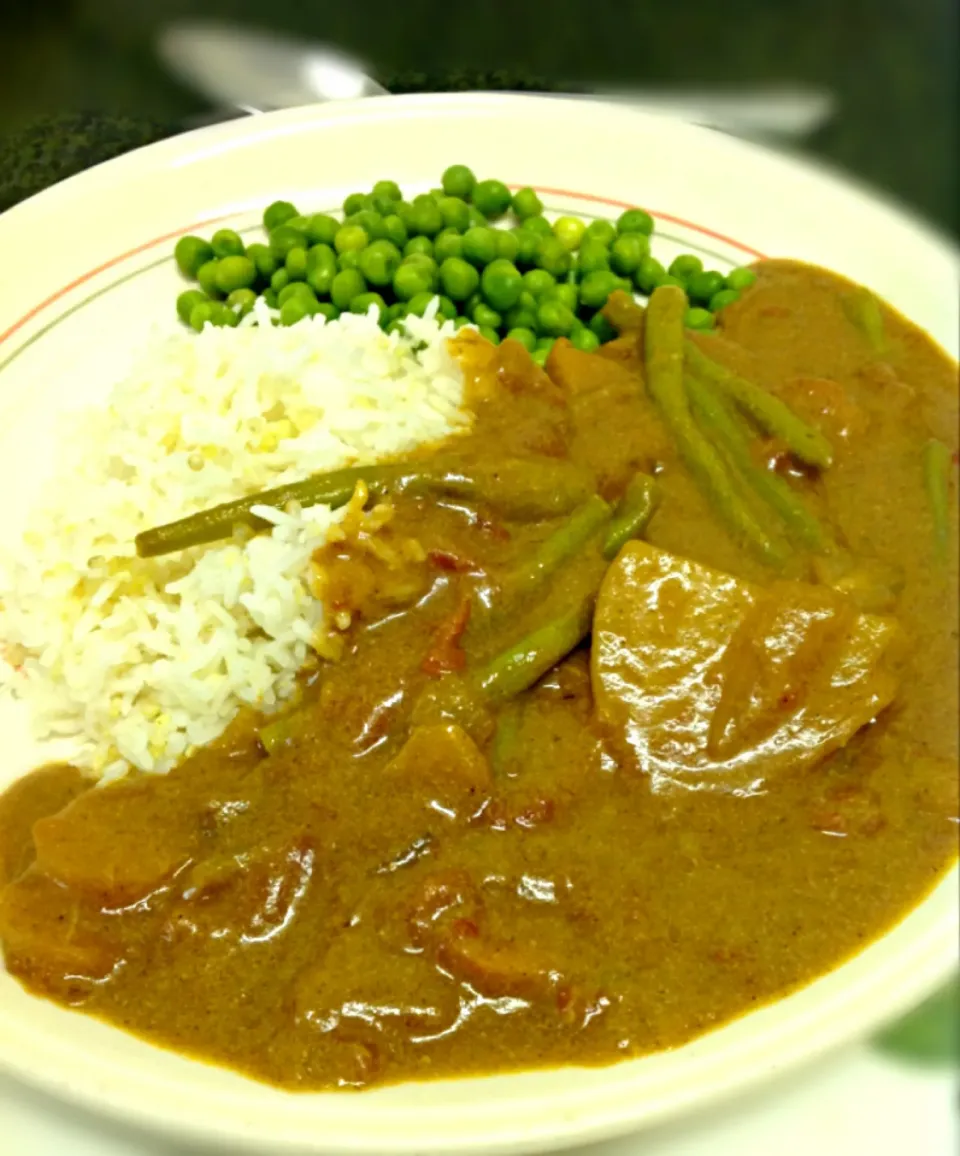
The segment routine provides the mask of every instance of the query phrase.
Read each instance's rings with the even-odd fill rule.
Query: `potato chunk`
[[[898,682],[892,667],[891,646],[898,629],[892,618],[858,613],[852,602],[830,588],[784,581],[762,589],[640,542],[626,546],[604,579],[595,616],[592,675],[598,713],[618,754],[650,776],[654,790],[679,787],[755,793],[771,775],[814,764],[846,742],[893,700]]]

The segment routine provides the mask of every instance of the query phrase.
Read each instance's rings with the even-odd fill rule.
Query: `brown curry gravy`
[[[140,776],[94,791],[70,768],[48,768],[12,786],[0,800],[0,934],[8,968],[28,989],[165,1045],[290,1088],[312,1089],[575,1063],[605,1063],[677,1045],[811,981],[877,938],[928,893],[957,853],[957,526],[952,490],[949,559],[937,562],[919,460],[929,436],[957,447],[957,367],[917,328],[885,307],[889,351],[878,359],[839,305],[848,282],[791,261],[758,265],[758,285],[724,313],[722,330],[699,339],[708,353],[778,394],[833,440],[836,464],[818,478],[791,467],[791,481],[858,560],[865,559],[863,599],[891,602],[909,644],[895,706],[814,770],[775,778],[759,796],[652,793],[644,777],[616,766],[593,722],[587,652],[577,651],[530,692],[481,725],[481,765],[445,746],[398,761],[413,704],[432,678],[422,667],[478,573],[496,579],[546,535],[549,525],[501,524],[480,512],[398,497],[390,534],[420,543],[427,560],[402,572],[401,588],[360,574],[354,557],[331,558],[355,617],[342,658],[304,681],[309,721],[292,743],[265,758],[250,716],[166,777]],[[657,469],[664,499],[646,534],[651,543],[756,582],[771,574],[731,540],[683,466],[643,389],[635,340],[627,335],[593,356],[558,345],[545,378],[517,347],[503,346],[476,383],[478,424],[455,448],[462,460],[508,453],[572,458],[596,472],[604,496],[614,498],[635,469]],[[463,634],[465,661],[490,653],[495,627],[481,616]],[[577,589],[574,566],[531,614],[547,616]],[[799,556],[792,576],[814,579],[812,559]],[[31,866],[34,824],[42,855]]]

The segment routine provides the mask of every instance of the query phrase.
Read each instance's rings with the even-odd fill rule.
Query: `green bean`
[[[229,538],[238,525],[257,530],[269,529],[270,523],[252,512],[254,506],[267,506],[281,510],[294,501],[304,507],[323,504],[336,508],[348,503],[359,480],[365,483],[373,495],[392,491],[416,494],[441,494],[485,502],[508,517],[551,517],[568,512],[592,493],[592,481],[586,472],[565,463],[509,459],[495,466],[481,469],[469,474],[457,469],[447,469],[433,473],[411,463],[352,467],[325,473],[219,505],[137,535],[135,542],[140,557],[152,557]]]
[[[502,777],[509,767],[515,751],[521,729],[522,715],[522,704],[517,702],[507,704],[499,714],[489,754],[490,764],[495,775]]]
[[[688,373],[686,387],[700,425],[727,457],[749,487],[779,514],[791,535],[804,546],[816,551],[822,551],[826,545],[823,528],[784,479],[774,472],[757,464],[751,451],[746,427],[721,395],[708,384]]]
[[[842,297],[843,308],[849,320],[866,338],[873,352],[881,356],[887,352],[887,344],[880,304],[875,295],[865,287],[859,286]]]
[[[651,296],[645,313],[645,358],[647,387],[678,444],[683,459],[731,529],[753,549],[768,564],[778,565],[784,560],[779,546],[758,523],[738,492],[734,481],[721,457],[696,425],[691,415],[684,383],[684,317],[688,306],[685,292],[675,286],[659,286]]]
[[[511,574],[504,584],[511,601],[529,595],[539,587],[568,560],[582,549],[600,530],[609,524],[611,517],[611,508],[600,496],[594,495],[576,508],[566,522],[549,536],[535,549],[530,557]]]
[[[708,381],[729,397],[767,433],[782,440],[789,450],[803,463],[822,469],[832,465],[833,453],[830,443],[820,432],[800,419],[780,400],[765,390],[722,366],[704,354],[694,342],[687,340],[683,348],[684,357],[690,370],[702,380]]]
[[[490,704],[503,702],[515,697],[533,685],[582,641],[590,631],[596,592],[591,592],[581,603],[562,616],[534,630],[520,641],[494,657],[474,675],[474,684]]]
[[[923,476],[933,520],[934,543],[937,558],[941,561],[946,559],[949,541],[949,477],[951,462],[951,456],[948,447],[937,439],[931,439],[925,445],[923,451]]]
[[[647,474],[637,473],[630,482],[616,508],[603,545],[603,557],[612,561],[626,542],[641,535],[649,522],[659,503],[659,492],[655,480]]]
[[[298,735],[307,719],[307,712],[303,709],[278,717],[257,729],[257,736],[261,744],[268,755],[272,755],[287,745]]]

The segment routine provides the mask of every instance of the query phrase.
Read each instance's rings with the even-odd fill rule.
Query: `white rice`
[[[66,438],[57,477],[36,506],[18,551],[0,559],[0,684],[27,704],[38,739],[70,736],[78,742],[77,763],[109,781],[134,768],[164,773],[185,753],[219,735],[244,703],[269,709],[290,695],[322,625],[322,609],[308,590],[310,558],[340,514],[324,506],[271,515],[275,528],[242,544],[226,543],[154,559],[137,559],[133,543],[137,532],[233,498],[340,466],[369,463],[465,429],[471,418],[463,407],[462,373],[445,345],[454,328],[428,317],[409,320],[410,337],[381,332],[372,313],[326,324],[321,316],[288,328],[274,327],[263,305],[238,328],[158,335],[128,377],[114,387],[107,406],[87,413]]]

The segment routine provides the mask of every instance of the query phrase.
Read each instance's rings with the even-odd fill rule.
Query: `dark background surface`
[[[804,146],[807,151],[884,190],[956,235],[959,223],[957,173],[957,0],[532,0],[489,0],[467,4],[441,0],[273,0],[5,0],[0,24],[0,209],[89,163],[178,130],[184,117],[204,110],[204,103],[169,80],[152,52],[156,31],[168,21],[185,15],[226,18],[326,40],[361,56],[392,90],[517,87],[549,88],[622,82],[633,84],[740,85],[773,81],[814,83],[836,93],[838,118]]]

